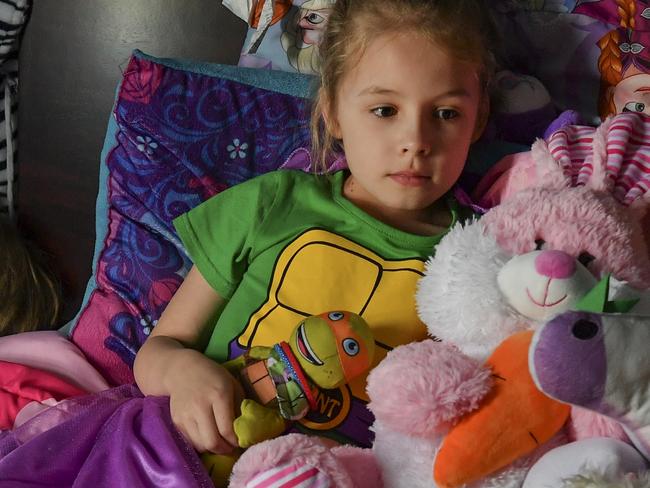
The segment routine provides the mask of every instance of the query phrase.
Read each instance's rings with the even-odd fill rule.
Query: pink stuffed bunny
[[[433,465],[442,441],[456,422],[480,408],[481,399],[490,391],[493,379],[483,364],[499,344],[514,333],[535,329],[552,317],[569,309],[607,273],[612,273],[611,298],[640,297],[636,312],[650,311],[650,252],[643,225],[650,198],[650,119],[634,114],[622,114],[606,121],[598,128],[565,126],[544,141],[537,141],[530,152],[517,157],[520,162],[504,171],[505,163],[499,166],[498,178],[491,175],[492,190],[487,190],[484,202],[501,203],[479,220],[454,227],[439,244],[420,283],[417,296],[418,313],[432,336],[444,342],[430,340],[394,349],[368,377],[369,407],[375,415],[375,446],[354,464],[368,469],[372,476],[362,477],[355,486],[381,486],[375,475],[378,462],[385,487],[433,487]],[[528,472],[541,456],[575,439],[586,443],[571,451],[581,453],[587,462],[597,449],[592,438],[605,436],[604,451],[622,462],[613,464],[622,471],[641,460],[619,446],[628,439],[621,426],[615,421],[575,408],[566,427],[549,440],[507,466],[498,466],[471,487],[521,487]],[[297,463],[324,475],[334,486],[349,486],[335,481],[333,472],[342,471],[348,476],[348,464],[318,441],[294,436],[291,441],[280,439],[251,448],[237,465],[233,477],[242,487],[255,476]],[[313,447],[319,456],[302,456]]]

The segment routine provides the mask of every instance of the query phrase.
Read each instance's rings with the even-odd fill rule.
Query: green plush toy
[[[316,408],[316,388],[333,389],[349,382],[369,369],[373,360],[375,344],[370,328],[364,319],[355,313],[344,311],[332,311],[305,318],[295,327],[288,342],[281,342],[271,347],[255,346],[241,356],[225,363],[225,367],[242,383],[247,397],[240,405],[241,415],[234,420],[234,428],[240,448],[245,448],[280,435],[286,430],[288,422],[302,418],[312,409]],[[231,455],[219,455],[204,453],[201,458],[216,488],[226,487],[231,469],[241,453],[241,449]]]
[[[329,389],[336,388],[366,372],[372,364],[375,343],[367,323],[359,315],[344,311],[333,311],[305,318],[295,327],[288,342],[281,342],[271,347],[255,346],[243,355],[223,364],[243,385],[247,398],[241,403],[241,415],[235,420],[234,427],[240,446],[244,448],[279,435],[286,430],[287,422],[297,420],[305,416],[309,410],[316,408],[316,396],[314,387]]]

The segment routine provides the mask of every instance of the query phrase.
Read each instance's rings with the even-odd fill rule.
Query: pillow
[[[223,5],[248,24],[249,28],[240,56],[239,65],[242,66],[281,70],[309,74],[317,73],[320,62],[317,47],[328,20],[330,12],[335,0],[282,0],[278,1],[222,0]]]
[[[112,385],[133,382],[131,368],[137,351],[148,335],[192,264],[171,224],[173,219],[209,197],[230,186],[283,165],[298,148],[308,146],[310,98],[313,78],[303,75],[210,64],[201,64],[154,58],[135,50],[119,86],[101,156],[99,191],[96,207],[96,237],[92,276],[88,284],[80,312],[63,330]]]

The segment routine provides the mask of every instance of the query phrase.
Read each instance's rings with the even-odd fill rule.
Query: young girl
[[[22,238],[12,222],[6,217],[0,216],[0,336],[39,329],[55,327],[60,310],[60,289],[58,281],[46,264],[41,253]]]
[[[424,338],[427,332],[415,313],[414,290],[425,261],[457,216],[447,195],[463,169],[470,144],[480,136],[488,115],[488,87],[493,65],[491,28],[480,0],[340,0],[334,6],[322,43],[322,75],[312,123],[316,158],[321,169],[333,151],[343,150],[350,169],[321,177],[296,171],[274,171],[225,191],[174,221],[180,236],[195,263],[136,358],[134,369],[137,385],[147,395],[169,395],[172,420],[198,451],[228,452],[238,443],[232,425],[242,394],[241,387],[219,363],[255,345],[269,345],[288,339],[291,330],[303,316],[341,309],[360,313],[372,327],[378,349],[375,365],[393,346]],[[318,409],[301,422],[299,429],[346,442],[370,445],[365,378],[342,389],[318,393]]]

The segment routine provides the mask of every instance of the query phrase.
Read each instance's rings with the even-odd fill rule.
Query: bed
[[[61,1],[36,3],[25,32],[20,58],[18,221],[23,231],[49,254],[63,281],[65,306],[60,324],[86,356],[93,368],[72,386],[91,392],[132,382],[131,366],[138,347],[146,338],[190,264],[171,228],[171,219],[207,197],[256,174],[285,166],[305,169],[308,151],[307,117],[313,81],[309,76],[242,70],[205,63],[236,64],[247,35],[247,26],[217,0],[150,0],[144,1],[106,0],[91,2]],[[512,69],[538,76],[553,97],[530,109],[504,108],[490,126],[491,141],[480,147],[465,174],[468,191],[491,165],[505,154],[525,150],[532,137],[544,135],[545,127],[566,109],[574,109],[569,121],[597,122],[597,100],[601,80],[596,68],[599,54],[594,42],[616,26],[617,18],[609,11],[577,13],[583,4],[601,2],[516,2],[504,0],[493,3],[504,37],[517,40],[502,56]],[[186,107],[195,121],[201,106],[201,96],[217,91],[226,95],[213,106],[236,119],[248,140],[232,129],[219,131],[212,148],[224,157],[218,161],[205,154],[204,148],[178,142],[202,139],[194,121],[190,132],[185,131],[182,111],[168,116],[169,107]],[[50,388],[53,401],[73,395],[64,383]],[[523,136],[512,129],[529,123],[536,130]],[[573,51],[553,42],[560,37],[574,43]],[[225,120],[223,114],[210,113],[208,122]],[[63,354],[77,354],[57,339]],[[277,133],[278,127],[291,130],[292,137]],[[121,265],[134,262],[137,272]],[[508,141],[499,140],[505,133],[514,136]],[[180,174],[180,187],[171,185]],[[48,405],[49,397],[35,399]],[[172,194],[170,201],[158,196]],[[237,100],[230,107],[224,100]],[[176,85],[187,89],[174,92]],[[130,389],[124,395],[138,395]]]

